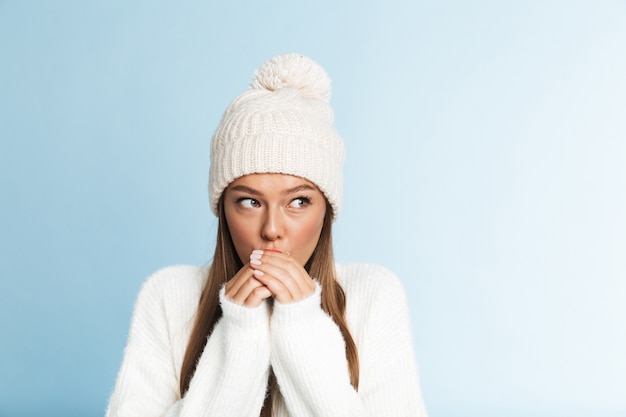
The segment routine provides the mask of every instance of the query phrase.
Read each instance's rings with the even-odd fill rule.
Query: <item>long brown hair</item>
[[[219,290],[226,281],[235,275],[243,265],[236,254],[224,213],[222,196],[218,205],[218,221],[217,242],[212,264],[209,270],[206,284],[201,295],[194,325],[181,368],[180,388],[181,398],[186,393],[207,339],[222,314],[219,302]],[[314,251],[305,266],[309,275],[317,279],[322,289],[321,298],[321,307],[333,320],[339,328],[345,341],[345,347],[352,386],[358,390],[359,378],[359,364],[357,347],[351,335],[345,318],[346,300],[345,294],[337,279],[332,244],[332,207],[326,202],[326,212],[320,238]],[[261,417],[271,417],[272,392],[277,388],[272,374],[270,384],[270,391],[262,408]]]

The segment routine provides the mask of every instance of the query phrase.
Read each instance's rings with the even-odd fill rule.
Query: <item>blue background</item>
[[[336,255],[341,262],[377,262],[394,270],[402,278],[408,294],[425,401],[431,417],[626,416],[626,76],[626,3],[622,1],[285,1],[4,1],[0,1],[0,228],[0,417],[79,417],[103,415],[122,356],[134,299],[143,280],[157,268],[176,263],[208,264],[217,226],[206,199],[210,137],[229,101],[245,89],[259,63],[279,53],[300,52],[318,61],[331,74],[336,125],[347,144],[345,205],[336,226]]]

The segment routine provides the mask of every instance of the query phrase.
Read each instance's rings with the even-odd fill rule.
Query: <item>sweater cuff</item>
[[[222,286],[219,293],[219,299],[223,314],[222,320],[225,320],[234,325],[245,328],[259,328],[260,325],[267,325],[270,314],[268,302],[265,300],[257,307],[249,307],[235,303],[225,295],[225,286]]]
[[[304,320],[310,320],[312,316],[317,313],[323,313],[321,306],[321,288],[318,282],[314,281],[315,285],[315,289],[312,294],[298,301],[291,303],[281,303],[275,300],[274,301],[272,316],[272,322],[276,325],[289,325]]]

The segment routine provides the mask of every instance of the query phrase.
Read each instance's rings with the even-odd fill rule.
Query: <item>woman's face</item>
[[[323,224],[326,210],[326,201],[324,196],[314,184],[302,178],[284,174],[252,174],[238,178],[227,187],[224,194],[224,212],[234,246],[241,261],[245,264],[254,249],[275,249],[289,254],[304,266],[313,252],[319,239]]]

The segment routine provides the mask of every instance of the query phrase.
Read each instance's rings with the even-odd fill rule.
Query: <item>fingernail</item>
[[[262,253],[253,253],[250,255],[250,259],[261,259],[262,255]]]
[[[250,264],[257,265],[261,265],[262,262],[258,259],[255,259],[251,258],[250,260]]]
[[[252,254],[257,254],[261,255],[263,254],[263,250],[254,250],[253,249]]]
[[[265,274],[262,271],[258,270],[254,270],[253,273],[253,275],[258,276],[262,276]]]

